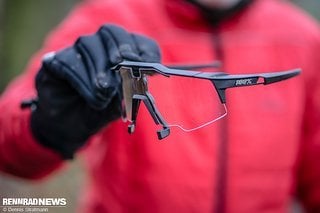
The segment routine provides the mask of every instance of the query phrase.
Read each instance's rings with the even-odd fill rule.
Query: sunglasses
[[[170,135],[170,127],[176,126],[185,131],[193,131],[208,125],[226,116],[227,115],[226,100],[226,89],[231,88],[259,85],[261,84],[266,85],[282,81],[298,75],[301,71],[300,69],[294,69],[286,71],[251,74],[229,74],[222,72],[217,72],[195,71],[207,68],[219,68],[219,62],[214,62],[209,64],[191,65],[168,66],[158,63],[153,63],[129,61],[124,61],[113,67],[113,70],[119,73],[122,79],[123,109],[123,113],[122,117],[128,122],[129,120],[128,131],[131,135],[135,131],[137,118],[141,102],[143,102],[154,121],[156,125],[161,125],[161,129],[157,131],[157,135],[160,140]],[[174,125],[168,124],[158,109],[154,98],[148,88],[148,78],[155,75],[161,75],[165,77],[177,76],[182,77],[210,81],[217,93],[220,102],[224,107],[225,113],[218,117],[195,128],[190,129],[186,129],[179,125]]]

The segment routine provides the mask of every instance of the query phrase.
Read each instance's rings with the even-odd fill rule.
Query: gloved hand
[[[120,117],[121,115],[121,103],[122,99],[121,80],[120,75],[109,69],[123,60],[150,62],[160,62],[160,53],[158,45],[152,40],[143,36],[129,33],[120,27],[113,25],[105,25],[98,30],[95,34],[81,37],[76,41],[74,45],[59,52],[50,54],[45,57],[41,68],[36,77],[36,87],[38,94],[38,100],[31,116],[31,125],[32,133],[39,142],[45,146],[55,150],[62,155],[65,159],[72,158],[74,154],[80,147],[84,145],[87,139],[108,123]]]

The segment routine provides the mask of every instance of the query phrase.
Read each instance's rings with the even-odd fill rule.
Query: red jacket
[[[247,9],[222,23],[218,30],[205,23],[197,9],[181,0],[145,0],[133,1],[127,0],[107,1],[97,0],[81,3],[56,30],[50,35],[43,48],[33,59],[26,72],[13,82],[2,95],[0,102],[0,170],[22,177],[34,179],[44,177],[59,167],[63,162],[56,153],[41,146],[33,139],[29,129],[30,110],[22,111],[19,107],[21,100],[35,96],[34,76],[40,65],[40,58],[46,52],[59,49],[71,44],[80,35],[96,32],[101,24],[110,22],[119,24],[131,31],[142,33],[152,37],[160,44],[164,63],[212,61],[217,58],[216,52],[222,51],[226,71],[230,73],[261,72],[289,69],[299,67],[303,68],[303,74],[296,78],[266,87],[244,88],[230,90],[227,95],[228,116],[223,120],[207,127],[191,133],[185,133],[173,129],[171,135],[161,143],[157,140],[153,121],[144,109],[141,110],[136,131],[133,135],[129,135],[125,124],[120,120],[113,122],[93,137],[83,151],[90,180],[81,210],[86,212],[218,212],[243,213],[260,212],[287,212],[295,192],[306,207],[312,212],[320,211],[320,79],[320,37],[319,28],[315,22],[290,3],[276,0],[257,0]],[[218,34],[220,40],[219,45],[214,41]],[[165,91],[167,98],[171,95],[170,91]]]

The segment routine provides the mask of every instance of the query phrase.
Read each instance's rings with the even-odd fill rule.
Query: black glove
[[[121,83],[121,79],[119,75],[109,69],[123,60],[150,62],[160,62],[160,52],[157,44],[152,40],[146,37],[135,34],[131,34],[119,27],[112,25],[105,25],[99,29],[99,31],[93,35],[80,37],[74,45],[61,51],[47,55],[44,59],[42,67],[36,77],[36,87],[38,94],[38,101],[31,117],[31,126],[32,132],[38,141],[45,146],[53,149],[59,152],[65,159],[72,158],[74,153],[82,146],[83,146],[88,138],[108,123],[120,117],[121,115],[121,102],[122,96]]]

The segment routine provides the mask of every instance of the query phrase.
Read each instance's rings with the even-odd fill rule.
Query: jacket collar
[[[191,3],[186,1],[187,0],[164,0],[165,8],[165,9],[173,23],[179,27],[199,30],[203,30],[207,28],[209,26],[208,25],[205,21],[205,20],[198,7],[197,7]]]
[[[222,23],[231,21],[238,18],[241,13],[248,8],[250,4],[253,0],[243,0],[233,8],[226,10],[211,9],[207,9],[196,3],[192,0],[164,0],[165,6],[166,12],[167,10],[169,16],[176,25],[183,28],[187,28],[195,30],[206,31],[211,28],[221,24]]]

